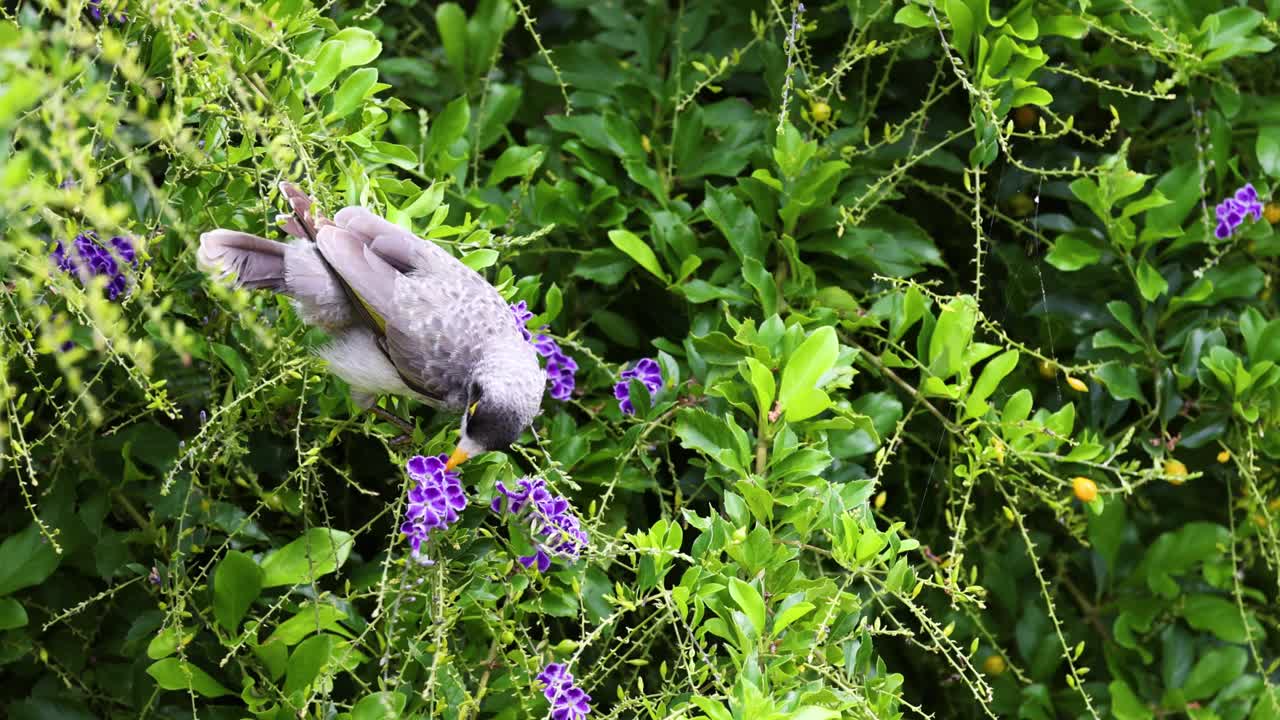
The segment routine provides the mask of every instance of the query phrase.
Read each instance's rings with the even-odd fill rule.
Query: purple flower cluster
[[[521,301],[510,306],[517,325],[525,339],[531,343],[539,354],[546,358],[545,368],[550,386],[550,395],[555,399],[563,401],[568,399],[575,388],[578,365],[574,360],[563,352],[555,340],[544,334],[533,336],[526,327],[526,323],[533,317],[533,313],[527,309],[527,302]]]
[[[507,513],[528,523],[533,537],[535,552],[531,555],[519,557],[519,561],[526,569],[536,565],[538,572],[548,572],[552,555],[567,558],[572,562],[576,560],[588,542],[588,536],[581,528],[578,518],[574,515],[566,498],[553,494],[547,490],[545,480],[541,479],[521,478],[515,490],[510,490],[501,482],[496,483],[500,495],[491,502],[491,510],[496,513],[503,512],[503,501],[505,496]]]
[[[1219,239],[1226,239],[1242,224],[1246,216],[1252,215],[1255,221],[1262,219],[1263,206],[1254,187],[1250,184],[1246,184],[1235,192],[1233,197],[1228,197],[1215,207],[1218,222],[1215,231],[1215,237]]]
[[[558,663],[549,663],[536,679],[546,686],[544,694],[551,703],[551,720],[581,720],[589,714],[591,697],[575,685],[574,678],[565,665]]]
[[[128,279],[116,258],[134,268],[138,267],[136,253],[131,241],[127,237],[113,236],[109,242],[116,255],[99,243],[95,231],[78,234],[74,241],[74,256],[66,250],[60,240],[49,257],[62,272],[79,274],[84,279],[82,269],[90,276],[102,275],[110,278],[106,289],[109,300],[115,300],[128,288]],[[74,257],[80,258],[78,263]]]
[[[101,22],[103,17],[101,9],[101,0],[89,0],[89,13],[95,22]],[[124,24],[127,20],[127,15],[123,12],[119,12],[114,17],[109,13],[106,15],[109,20],[113,19],[119,24]]]
[[[429,457],[415,456],[409,460],[406,467],[409,477],[416,483],[408,492],[408,508],[406,519],[399,530],[409,538],[413,557],[424,565],[433,564],[422,552],[421,547],[432,530],[443,530],[458,520],[458,512],[465,508],[467,502],[458,473],[446,470],[447,455]]]
[[[619,401],[619,406],[623,413],[631,415],[636,412],[630,396],[630,380],[639,379],[649,391],[651,397],[659,391],[664,383],[660,367],[656,361],[647,357],[637,362],[635,366],[620,373],[621,380],[614,386],[614,395]]]

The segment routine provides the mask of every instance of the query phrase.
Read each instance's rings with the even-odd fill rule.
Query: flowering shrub
[[[0,468],[8,495],[0,519],[0,716],[11,718],[818,720],[837,718],[1280,718],[1280,314],[1275,297],[1280,146],[1275,78],[1280,3],[941,1],[420,2],[41,1],[8,3],[0,17],[0,266]],[[327,334],[304,324],[286,297],[234,289],[197,269],[197,238],[214,227],[282,239],[291,222],[281,180],[315,195],[309,218],[362,204],[458,258],[495,286],[548,371],[541,413],[508,452],[480,454],[448,472],[459,418],[399,397],[367,413],[315,355]]]

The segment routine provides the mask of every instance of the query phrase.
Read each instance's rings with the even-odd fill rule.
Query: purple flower
[[[447,455],[429,457],[415,456],[408,461],[406,467],[408,475],[415,483],[408,493],[408,507],[405,520],[400,527],[401,533],[408,537],[412,550],[412,557],[425,565],[433,564],[422,552],[422,545],[432,530],[444,530],[458,519],[458,514],[467,504],[458,473],[446,471]]]
[[[533,318],[533,313],[527,309],[527,304],[524,300],[519,302],[509,305],[519,330],[526,341],[531,341],[531,332],[526,328],[527,322]]]
[[[614,395],[619,401],[619,408],[626,414],[632,415],[636,412],[630,396],[630,379],[639,379],[649,391],[651,397],[660,390],[663,384],[663,379],[660,367],[656,361],[648,357],[637,362],[635,366],[621,373],[621,380],[614,386]]]
[[[112,252],[99,243],[96,232],[90,230],[76,236],[73,242],[74,254],[80,261],[75,260],[59,240],[50,258],[62,272],[75,272],[85,279],[84,272],[91,276],[102,275],[110,278],[106,288],[106,294],[110,300],[115,300],[128,290],[128,278],[124,273]],[[109,242],[121,260],[136,268],[137,264],[136,252],[131,241],[127,237],[113,236]]]
[[[127,263],[136,268],[137,264],[136,253],[131,241],[127,237],[113,236],[110,241],[112,245],[122,260]]]
[[[591,697],[575,685],[574,678],[565,665],[551,662],[537,677],[537,681],[545,685],[544,695],[551,703],[551,719],[556,720],[581,720],[589,714]]]
[[[576,385],[575,375],[578,369],[577,363],[563,352],[555,341],[545,334],[533,335],[525,326],[533,316],[525,301],[509,305],[518,328],[526,341],[531,342],[537,352],[547,359],[545,367],[551,389],[550,393],[553,398],[563,401],[569,398]]]
[[[553,556],[563,557],[571,562],[576,560],[589,540],[578,519],[574,514],[567,499],[562,496],[554,495],[547,490],[545,480],[538,478],[522,478],[517,483],[517,489],[509,489],[501,482],[497,483],[498,496],[491,502],[491,512],[502,513],[505,498],[506,512],[524,522],[529,526],[535,549],[532,555],[518,557],[519,562],[526,568],[536,567],[539,572],[548,572]]]
[[[578,369],[577,363],[563,352],[555,341],[546,335],[540,334],[534,337],[532,343],[539,354],[547,359],[545,367],[551,388],[550,393],[552,397],[558,400],[567,400],[570,396],[575,387],[576,381],[575,376]]]
[[[1255,221],[1262,220],[1263,205],[1258,199],[1257,191],[1250,183],[1238,189],[1233,196],[1226,198],[1215,207],[1215,214],[1218,221],[1215,230],[1215,237],[1221,240],[1229,237],[1242,224],[1246,216],[1252,216]]]

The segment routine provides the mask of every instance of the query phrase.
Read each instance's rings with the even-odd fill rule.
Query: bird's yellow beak
[[[469,454],[459,446],[451,454],[446,464],[446,470],[452,470],[464,462],[469,458]]]

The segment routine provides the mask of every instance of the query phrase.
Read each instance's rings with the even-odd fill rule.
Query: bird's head
[[[539,366],[531,347],[527,352],[509,353],[478,364],[468,388],[467,408],[462,417],[460,441],[448,461],[448,469],[452,469],[472,456],[485,452],[505,450],[516,441],[538,413],[546,385],[546,376]]]

